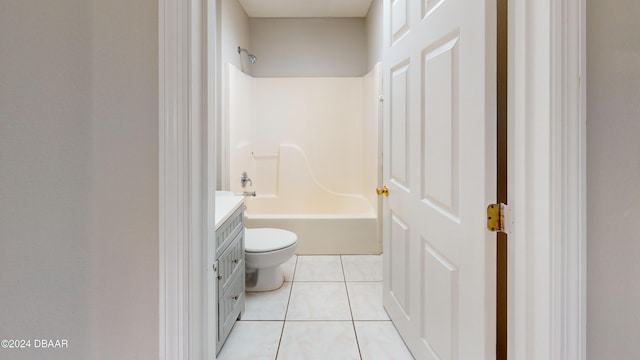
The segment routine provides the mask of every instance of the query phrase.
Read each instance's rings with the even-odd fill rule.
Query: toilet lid
[[[254,228],[250,229],[245,229],[245,252],[266,252],[273,251],[285,248],[295,244],[297,240],[297,235],[294,233],[283,229],[263,228]]]

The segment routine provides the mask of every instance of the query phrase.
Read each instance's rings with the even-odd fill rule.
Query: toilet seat
[[[261,253],[279,250],[286,248],[295,244],[297,240],[297,235],[294,233],[283,229],[265,228],[252,228],[250,229],[245,229],[245,251],[251,253]]]

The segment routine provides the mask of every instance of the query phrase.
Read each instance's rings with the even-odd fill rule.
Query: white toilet
[[[277,289],[281,287],[284,281],[284,274],[280,265],[284,263],[288,260],[295,254],[297,238],[296,234],[287,230],[270,228],[249,228],[245,230],[245,250],[246,272],[246,291],[268,291]]]

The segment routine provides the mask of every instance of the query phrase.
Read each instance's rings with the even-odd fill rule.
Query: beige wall
[[[90,275],[90,331],[92,344],[89,358],[104,359],[129,359],[158,358],[159,296],[158,153],[158,2],[154,0],[101,0],[92,2],[92,61],[91,202],[92,209]]]
[[[0,8],[0,177],[0,338],[35,339],[68,339],[69,348],[56,350],[0,350],[0,358],[23,359],[158,359],[158,11],[157,2],[152,0],[108,1],[61,0],[54,2],[6,0]]]
[[[640,268],[640,150],[640,42],[640,2],[633,0],[600,1],[587,0],[587,153],[588,239],[587,356],[589,360],[610,359],[640,359],[640,278],[637,273]]]
[[[67,338],[71,345],[68,350],[45,353],[50,359],[83,358],[90,351],[90,295],[91,217],[91,73],[91,37],[91,4],[78,0],[65,0],[55,3],[45,3],[16,0],[2,3],[0,14],[0,119],[0,305],[0,339]],[[43,352],[34,349],[13,351],[0,349],[0,358],[34,359],[42,356]]]
[[[372,0],[366,19],[366,29],[367,51],[367,70],[370,71],[375,65],[377,63],[382,61],[383,33],[383,13],[382,0]]]
[[[350,77],[363,76],[367,71],[366,67],[367,61],[365,18],[250,18],[250,32],[252,50],[258,59],[253,69],[253,75],[259,77]]]
[[[222,60],[221,64],[231,63],[237,68],[248,74],[252,74],[252,65],[245,54],[238,54],[237,47],[247,48],[251,53],[251,42],[249,24],[249,19],[245,11],[236,0],[219,0],[219,18],[221,30],[220,34],[221,38],[221,56]]]

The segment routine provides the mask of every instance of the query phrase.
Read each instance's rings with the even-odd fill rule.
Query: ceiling
[[[249,17],[348,17],[366,17],[372,0],[238,0],[246,12]]]

